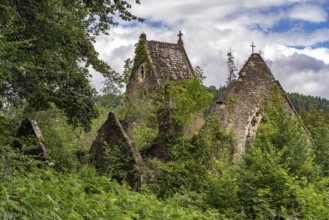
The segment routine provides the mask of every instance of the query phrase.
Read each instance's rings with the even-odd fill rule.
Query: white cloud
[[[115,27],[111,29],[110,36],[101,36],[97,38],[95,46],[101,57],[111,65],[117,72],[123,72],[123,61],[129,57],[133,57],[134,49],[134,44],[138,42],[139,35],[143,32],[147,34],[147,39],[168,42],[176,42],[178,31],[182,29],[184,45],[193,66],[199,65],[204,71],[207,77],[205,82],[207,86],[213,85],[218,86],[224,84],[227,73],[227,69],[225,64],[227,51],[231,48],[238,66],[242,66],[251,53],[250,45],[253,41],[256,45],[256,51],[263,50],[265,59],[270,58],[273,62],[272,70],[275,76],[282,82],[284,88],[289,91],[298,91],[306,94],[321,95],[329,98],[329,89],[326,85],[329,79],[329,70],[327,66],[329,62],[329,48],[318,48],[314,49],[310,46],[329,40],[329,29],[320,29],[311,32],[298,28],[278,33],[268,31],[284,19],[295,16],[300,8],[311,3],[321,5],[323,0],[248,0],[244,1],[238,0],[209,0],[205,1],[197,0],[168,0],[164,1],[142,0],[141,5],[133,5],[133,13],[146,18],[147,22]],[[322,21],[327,16],[319,6],[315,6],[303,13],[311,15],[306,20],[317,22]],[[297,61],[301,61],[310,65],[321,61],[323,65],[318,72],[305,66],[301,66]],[[297,50],[288,46],[305,46],[308,48]],[[160,22],[161,25],[153,26],[148,22]],[[301,56],[297,58],[293,56],[294,53]],[[317,9],[320,15],[315,16]],[[96,87],[100,87],[99,81]]]
[[[321,7],[316,5],[308,4],[304,4],[300,5],[297,5],[291,9],[291,10],[288,14],[288,16],[289,18],[298,19],[306,21],[318,23],[319,22],[325,22],[327,19],[327,14],[325,10]]]
[[[314,58],[318,60],[320,60],[327,64],[329,64],[329,49],[327,48],[322,47],[320,48],[314,48],[307,47],[301,50],[297,50],[297,53],[302,54],[304,54]]]
[[[321,61],[307,55],[298,53],[298,51],[286,56],[281,57],[273,61],[272,71],[277,78],[286,89],[290,92],[297,92],[305,94],[309,94],[315,96],[329,97],[329,91],[327,87],[327,83],[329,79],[329,65]],[[284,51],[285,54],[288,51]]]

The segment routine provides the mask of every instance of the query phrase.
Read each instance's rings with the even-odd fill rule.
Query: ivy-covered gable
[[[132,74],[127,85],[127,94],[143,88],[158,86],[168,82],[180,81],[184,80],[193,79],[194,77],[193,69],[191,65],[183,45],[181,34],[177,43],[169,43],[154,41],[148,41],[146,38],[146,34],[141,34],[140,39],[135,49],[135,53],[134,62],[132,70]]]

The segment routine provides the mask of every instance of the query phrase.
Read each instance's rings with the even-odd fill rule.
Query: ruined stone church
[[[193,79],[194,77],[193,69],[185,50],[181,32],[180,31],[177,43],[168,43],[151,40],[147,40],[146,34],[141,34],[139,41],[139,45],[141,45],[141,51],[137,51],[135,55],[133,71],[127,84],[125,102],[129,112],[133,112],[133,101],[140,98],[145,93],[152,93],[153,97],[148,97],[153,105],[162,102],[169,105],[169,101],[166,97],[166,84],[170,82],[176,82]],[[106,154],[107,151],[114,152],[118,151],[130,158],[127,165],[127,161],[120,161],[124,165],[119,168],[128,171],[130,176],[143,176],[147,169],[143,162],[141,154],[137,148],[131,133],[136,125],[142,123],[140,118],[136,115],[126,114],[125,118],[121,120],[114,114],[110,112],[108,119],[98,131],[98,136],[91,146],[90,152],[92,160],[96,167],[103,172],[107,172],[110,163]],[[166,111],[159,107],[156,111],[158,124],[149,126],[158,130],[158,136],[155,141],[171,133],[178,132],[177,126],[173,120],[170,120],[170,112]],[[163,153],[157,144],[148,147],[149,154],[158,157],[162,157]],[[134,182],[134,180],[128,180],[128,182]]]
[[[287,111],[293,115],[298,116],[280,84],[274,77],[261,55],[253,52],[240,71],[238,78],[230,83],[225,87],[223,95],[217,101],[217,105],[210,115],[213,119],[217,120],[224,129],[233,132],[237,144],[234,156],[235,161],[239,159],[243,153],[247,140],[251,139],[255,134],[262,117],[260,106],[263,101],[269,101],[274,92],[280,95],[282,101]],[[185,50],[181,32],[180,31],[177,43],[169,43],[147,40],[146,34],[141,34],[139,43],[144,45],[142,54],[135,54],[135,58],[133,70],[126,88],[126,102],[135,98],[132,94],[137,92],[143,93],[148,92],[164,85],[168,82],[174,83],[195,78],[193,69]],[[110,148],[110,153],[119,151],[131,159],[128,161],[121,161],[121,164],[129,163],[120,168],[132,171],[129,175],[136,175],[136,172],[140,176],[146,175],[147,169],[143,161],[143,155],[137,148],[134,139],[131,134],[134,125],[140,123],[138,117],[132,117],[132,119],[119,119],[111,112],[108,119],[98,131],[98,136],[92,145],[90,152],[93,161],[97,168],[104,170],[112,164],[105,152]],[[164,135],[171,130],[166,130],[172,121],[168,120],[166,126],[158,125],[158,136]],[[170,105],[170,100],[161,99],[157,99],[157,93],[151,102],[164,102]],[[161,157],[161,154],[153,154],[152,150],[150,156]],[[198,130],[202,127],[198,125]],[[139,58],[144,56],[144,59]]]
[[[262,119],[261,109],[260,108],[263,101],[269,102],[275,92],[281,99],[287,112],[291,113],[294,116],[298,117],[298,114],[284,91],[280,83],[274,77],[266,63],[259,53],[252,53],[238,74],[238,79],[233,81],[227,85],[222,96],[217,101],[217,106],[211,115],[216,119],[220,121],[221,126],[230,131],[233,131],[237,142],[235,157],[235,159],[239,159],[242,156],[247,140],[254,137],[259,124]]]

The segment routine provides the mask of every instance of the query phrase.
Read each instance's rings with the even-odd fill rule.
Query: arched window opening
[[[252,119],[248,122],[247,131],[247,141],[249,141],[255,137],[256,135],[257,130],[262,119],[262,116],[258,108],[256,108],[256,111],[251,118]]]
[[[145,71],[144,66],[141,66],[141,78],[144,79],[145,77]]]

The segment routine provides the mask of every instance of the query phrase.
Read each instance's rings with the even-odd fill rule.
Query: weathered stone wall
[[[177,44],[175,43],[170,43],[154,41],[147,41],[145,33],[140,36],[139,44],[143,46],[146,50],[142,50],[136,51],[140,54],[135,54],[134,62],[140,62],[140,59],[143,59],[141,64],[138,64],[139,66],[135,68],[127,85],[126,92],[126,96],[129,96],[130,93],[143,90],[147,90],[147,88],[154,87],[164,84],[167,82],[179,81],[188,79],[192,79],[194,76],[193,69],[190,62],[183,45],[183,41],[180,39]]]
[[[144,91],[146,92],[151,88],[158,85],[158,84],[155,77],[154,70],[149,67],[147,67],[147,63],[145,62],[133,73],[132,73],[131,77],[128,84],[127,83],[126,92],[126,97],[129,99],[130,94],[135,93],[133,92],[140,91],[138,92]],[[142,71],[142,66],[143,68],[143,74]]]
[[[193,70],[189,62],[189,60],[186,54],[183,46],[178,44],[168,43],[153,41],[147,41],[147,47],[154,66],[156,80],[158,84],[162,84],[168,81],[179,81],[193,78]]]
[[[111,112],[110,112],[107,120],[98,131],[98,135],[91,147],[90,152],[92,162],[100,172],[110,174],[119,181],[127,181],[130,185],[134,185],[139,182],[149,174],[138,151],[133,141],[126,132],[122,125],[116,116]]]
[[[218,105],[212,114],[213,117],[219,120],[222,126],[228,130],[234,132],[237,142],[237,148],[234,156],[234,160],[239,160],[244,152],[245,145],[248,138],[250,138],[254,135],[261,120],[262,116],[260,112],[261,103],[265,100],[269,102],[274,93],[280,96],[287,111],[294,115],[296,114],[291,104],[285,95],[283,90],[279,83],[275,79],[265,62],[259,54],[253,53],[239,73],[239,78],[228,85],[224,92],[224,96],[218,101]]]
[[[12,145],[16,148],[18,148],[22,149],[24,153],[28,155],[39,156],[47,156],[48,152],[50,151],[46,149],[41,131],[36,121],[28,118],[26,118],[26,119],[22,121],[20,126],[17,131],[15,140]]]

